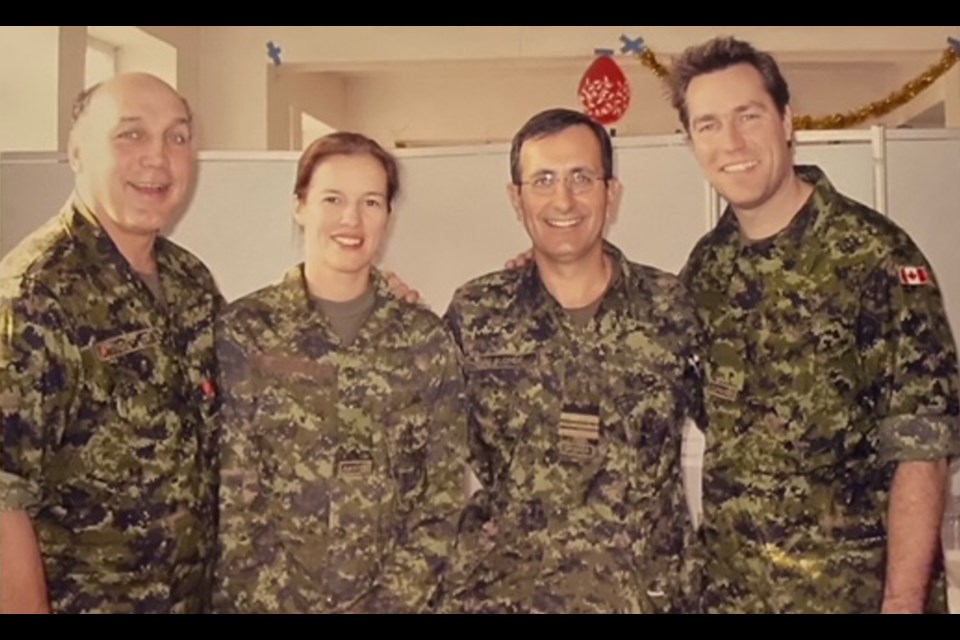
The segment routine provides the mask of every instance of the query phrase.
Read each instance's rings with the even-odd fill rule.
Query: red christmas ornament
[[[587,114],[600,124],[610,125],[621,119],[629,108],[630,100],[630,89],[626,76],[609,54],[601,54],[589,67],[581,80],[578,93],[582,104]]]

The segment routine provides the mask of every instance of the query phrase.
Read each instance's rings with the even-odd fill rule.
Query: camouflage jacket
[[[651,612],[684,610],[693,579],[690,560],[691,527],[681,485],[681,431],[685,417],[699,417],[702,402],[697,363],[702,337],[691,299],[675,277],[626,260],[619,250],[607,243],[604,251],[618,263],[621,275],[604,298],[596,314],[585,328],[577,327],[543,285],[534,264],[521,271],[497,272],[471,282],[457,290],[446,316],[463,351],[470,419],[471,463],[484,488],[476,494],[463,522],[461,541],[465,568],[451,609],[471,611],[564,612]]]
[[[165,305],[159,303],[90,214],[78,204],[69,204],[62,213],[22,242],[0,264],[0,320],[3,330],[0,345],[0,412],[3,427],[0,508],[27,511],[32,518],[43,556],[52,610],[62,612],[199,612],[207,608],[214,532],[216,434],[211,419],[216,410],[213,320],[222,300],[208,271],[193,255],[159,237],[154,247]]]
[[[766,241],[743,244],[733,211],[726,211],[717,228],[696,245],[682,276],[693,294],[712,341],[707,367],[711,381],[706,391],[710,427],[704,465],[704,528],[710,559],[705,604],[717,611],[878,611],[882,600],[888,492],[896,461],[939,459],[960,451],[958,439],[957,355],[939,291],[928,262],[906,234],[883,216],[839,194],[816,167],[797,167],[799,177],[816,186],[812,196],[785,231]]]
[[[296,267],[279,283],[231,304],[218,325],[217,341],[224,392],[220,548],[214,608],[226,612],[415,612],[428,608],[456,537],[456,521],[463,506],[466,433],[458,352],[440,320],[430,312],[393,298],[379,275],[374,275],[377,299],[374,310],[351,345],[344,348],[323,314],[314,308],[307,295],[301,267]]]

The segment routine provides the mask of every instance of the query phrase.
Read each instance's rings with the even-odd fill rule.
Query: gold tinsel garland
[[[953,67],[960,59],[953,47],[948,47],[943,53],[939,62],[933,65],[884,99],[872,102],[856,110],[817,117],[804,115],[794,117],[793,123],[795,130],[832,129],[845,129],[861,124],[871,119],[882,117],[913,100],[916,96],[926,89]],[[644,66],[661,79],[665,79],[670,72],[647,46],[637,55]]]

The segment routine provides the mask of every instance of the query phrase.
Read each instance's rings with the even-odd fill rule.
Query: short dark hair
[[[72,125],[75,126],[82,116],[88,109],[93,97],[103,87],[103,82],[99,82],[80,92],[74,101],[72,107]],[[192,110],[188,101],[178,93],[177,94],[183,105],[187,114],[187,122],[192,125],[193,119]]]
[[[521,185],[522,175],[520,164],[520,153],[523,145],[527,140],[543,138],[560,132],[574,126],[586,126],[594,133],[600,145],[604,181],[614,178],[613,165],[613,151],[611,139],[605,128],[583,113],[561,108],[555,108],[538,113],[525,123],[513,138],[510,153],[510,165],[511,179],[514,185]]]
[[[88,108],[93,96],[102,87],[102,82],[95,84],[79,93],[72,106],[72,123],[75,125]]]
[[[319,138],[309,145],[299,158],[294,194],[302,202],[306,200],[313,174],[317,167],[328,158],[340,155],[370,155],[380,162],[384,169],[387,177],[387,192],[388,210],[392,210],[392,204],[399,191],[399,171],[398,164],[394,156],[385,150],[375,141],[359,133],[345,132],[336,132]]]
[[[750,64],[760,73],[767,91],[782,117],[790,100],[789,88],[773,56],[758,50],[748,43],[731,37],[720,37],[687,49],[674,61],[668,80],[672,105],[677,110],[684,129],[689,131],[689,114],[686,99],[686,92],[692,80],[698,76],[722,70],[738,64]]]

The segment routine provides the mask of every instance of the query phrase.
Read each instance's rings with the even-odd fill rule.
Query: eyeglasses
[[[527,181],[522,181],[519,185],[527,185],[535,194],[547,196],[556,193],[559,184],[564,183],[574,195],[580,195],[590,192],[597,182],[607,181],[591,171],[577,169],[562,177],[552,172],[546,172],[539,174]]]

